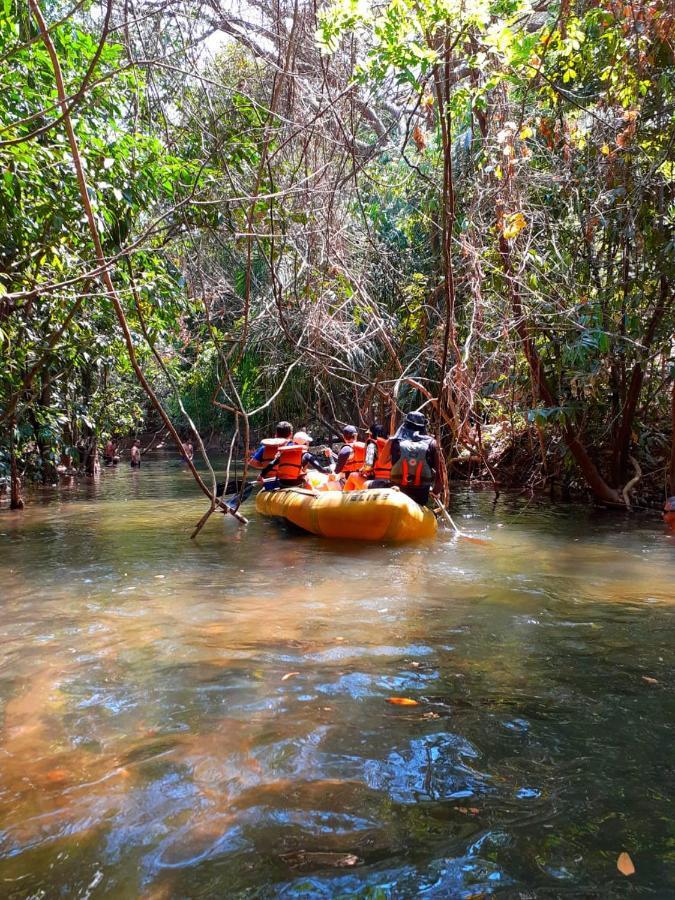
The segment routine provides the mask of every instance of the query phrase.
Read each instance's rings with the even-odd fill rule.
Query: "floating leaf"
[[[289,672],[283,675],[281,681],[285,681],[295,676],[301,675],[300,674],[300,672],[294,671],[293,672]]]
[[[617,869],[625,876],[630,876],[635,874],[635,868],[630,855],[626,852],[621,852],[617,861]]]
[[[394,705],[407,706],[415,706],[419,705],[419,702],[415,700],[410,698],[398,697],[392,697],[388,698],[386,702]]]
[[[55,784],[59,784],[65,782],[68,778],[68,773],[63,769],[54,769],[47,772],[46,776],[46,780],[50,783]]]

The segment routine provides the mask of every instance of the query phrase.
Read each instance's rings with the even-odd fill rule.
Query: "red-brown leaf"
[[[622,875],[629,876],[634,875],[636,870],[630,855],[626,852],[621,852],[617,861],[617,868]]]

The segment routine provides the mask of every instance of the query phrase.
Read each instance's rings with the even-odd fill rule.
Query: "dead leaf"
[[[58,784],[62,783],[68,779],[68,773],[63,769],[54,769],[49,771],[46,775],[46,779],[49,783]]]
[[[300,672],[294,671],[293,672],[289,672],[283,675],[281,679],[282,682],[287,680],[293,677],[300,675]]]
[[[634,875],[636,870],[630,855],[626,852],[621,852],[617,861],[617,868],[622,875],[629,876]]]
[[[419,152],[422,153],[426,149],[427,143],[424,133],[420,127],[416,125],[413,130],[412,135],[413,140],[415,143]]]
[[[415,706],[419,705],[419,702],[413,699],[401,697],[390,697],[385,701],[393,705],[408,706]]]
[[[658,680],[652,677],[642,675],[642,680],[649,684],[650,684],[654,685],[659,683]]]

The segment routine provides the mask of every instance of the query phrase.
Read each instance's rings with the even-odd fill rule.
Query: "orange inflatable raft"
[[[437,530],[437,521],[431,510],[421,507],[403,493],[388,488],[347,492],[329,491],[318,492],[301,488],[289,488],[276,491],[260,491],[256,499],[256,509],[262,515],[283,518],[306,531],[323,537],[363,540],[399,542],[433,537]]]

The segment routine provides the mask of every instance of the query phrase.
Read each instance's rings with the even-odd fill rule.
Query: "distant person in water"
[[[671,530],[675,531],[675,496],[674,496],[667,499],[664,505],[663,518],[665,523]]]
[[[183,452],[186,460],[191,461],[194,456],[194,449],[189,437],[182,445]]]
[[[130,463],[132,468],[139,468],[141,464],[141,449],[139,440],[135,440],[131,448],[130,453]]]
[[[116,465],[119,461],[119,457],[114,443],[111,438],[105,443],[103,454],[104,464],[108,466]]]

